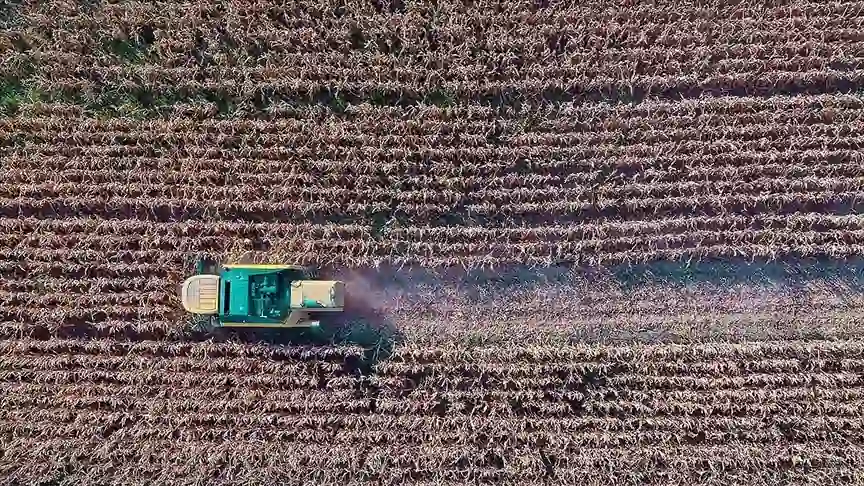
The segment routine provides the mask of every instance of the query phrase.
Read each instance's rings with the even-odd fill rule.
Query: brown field
[[[259,2],[30,1],[0,4],[0,483],[28,485],[374,484],[405,485],[510,484],[765,484],[864,484],[864,114],[864,1],[700,2],[617,2],[400,0]],[[349,282],[348,311],[320,337],[283,333],[246,332],[207,336],[191,330],[176,293],[198,256],[234,258],[251,249],[259,260],[312,264]]]

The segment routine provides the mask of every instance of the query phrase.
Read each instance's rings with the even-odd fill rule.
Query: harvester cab
[[[318,280],[310,278],[309,270],[300,266],[280,264],[226,264],[210,270],[199,261],[198,274],[185,279],[181,289],[181,302],[186,311],[208,319],[211,327],[313,328],[320,325],[319,313],[341,312],[344,308],[345,287],[343,282],[334,280]]]

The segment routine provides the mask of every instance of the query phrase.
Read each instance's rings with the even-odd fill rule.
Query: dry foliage
[[[188,483],[208,477],[218,481],[261,481],[267,478],[335,482],[352,477],[371,481],[540,480],[552,478],[571,483],[584,476],[595,482],[627,475],[629,480],[724,481],[743,475],[808,481],[822,473],[856,479],[863,455],[847,446],[862,440],[864,349],[860,341],[813,342],[795,341],[734,344],[477,348],[404,347],[367,377],[343,365],[355,351],[349,348],[282,348],[280,356],[265,356],[266,348],[226,344],[125,343],[53,339],[4,341],[0,375],[5,385],[0,433],[7,435],[2,474],[13,477],[59,477],[82,480],[123,463],[125,480],[137,482],[152,474],[171,483]],[[87,466],[72,458],[87,458]]]
[[[378,294],[357,271],[370,268],[504,269],[562,264],[594,267],[724,259],[850,258],[864,256],[864,2],[672,3],[523,0],[216,2],[9,2],[0,9],[0,477],[12,484],[385,484],[828,484],[863,483],[861,292],[832,280],[822,288],[739,288],[724,283],[692,289],[626,288],[601,279],[509,287],[452,285],[443,278],[405,284],[396,273]],[[186,330],[176,291],[197,256],[229,257],[243,253],[245,239],[261,250],[255,258],[338,268],[405,336],[404,345],[371,351],[367,341],[313,346],[204,342]]]

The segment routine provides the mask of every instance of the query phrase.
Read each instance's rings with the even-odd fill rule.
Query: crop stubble
[[[414,484],[512,483],[801,484],[861,483],[864,352],[860,339],[861,297],[855,262],[842,275],[801,284],[759,282],[775,266],[761,267],[751,279],[713,277],[684,287],[660,280],[630,286],[620,270],[642,265],[688,274],[681,261],[860,257],[864,251],[864,192],[863,3],[807,1],[722,6],[539,2],[383,2],[189,3],[17,2],[0,19],[0,303],[0,474],[8,482],[167,484],[292,482]],[[283,346],[264,343],[200,342],[184,328],[175,291],[197,255],[237,256],[244,238],[262,246],[266,259],[323,265],[363,290],[375,344],[349,327],[345,343]],[[618,270],[581,274],[562,267],[612,266]]]

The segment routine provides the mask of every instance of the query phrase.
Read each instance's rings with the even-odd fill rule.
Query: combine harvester
[[[320,313],[340,312],[344,310],[345,282],[333,280],[315,280],[307,267],[282,264],[259,264],[241,263],[218,265],[199,260],[196,274],[186,279],[182,285],[181,294],[182,304],[185,310],[205,319],[202,326],[207,333],[218,328],[305,328],[315,330],[322,324],[316,316]]]

